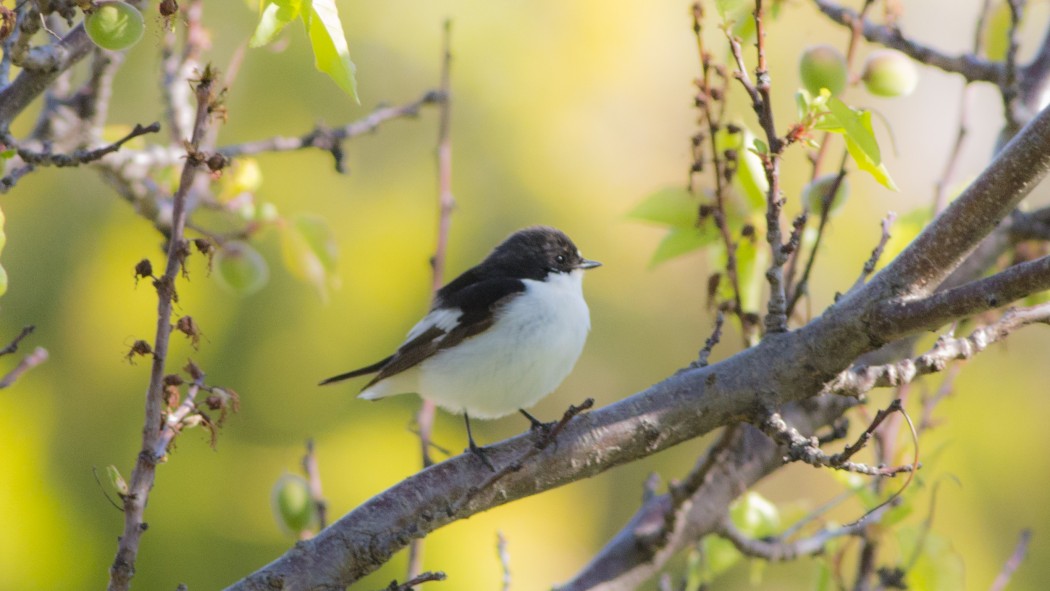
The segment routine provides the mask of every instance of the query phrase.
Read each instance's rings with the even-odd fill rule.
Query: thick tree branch
[[[933,330],[951,321],[964,318],[1008,304],[1020,298],[1050,289],[1050,255],[1039,259],[1018,264],[992,276],[939,292],[921,300],[905,301],[890,301],[877,307],[873,322],[881,334],[902,336],[921,330]]]
[[[1044,109],[1001,150],[987,168],[903,252],[872,281],[883,282],[890,292],[889,296],[920,296],[930,294],[963,260],[1031,191],[1046,175],[1050,168],[1050,110]]]
[[[475,487],[491,473],[471,455],[461,455],[416,474],[369,500],[309,541],[300,544],[274,562],[231,587],[237,589],[322,588],[344,586],[374,570],[410,541],[457,519],[590,476],[659,451],[732,422],[757,417],[765,410],[810,398],[862,355],[901,335],[883,334],[871,320],[882,302],[902,294],[922,294],[933,290],[1025,195],[1050,167],[1050,116],[1044,111],[1027,126],[976,181],[895,261],[864,286],[846,296],[806,326],[792,332],[768,334],[759,345],[710,366],[684,370],[639,393],[570,421],[559,437],[557,445],[534,453],[532,436],[526,434],[491,447],[488,456],[498,467],[520,462],[520,467],[481,491]]]

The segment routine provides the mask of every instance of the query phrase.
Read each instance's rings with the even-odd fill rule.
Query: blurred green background
[[[664,231],[625,218],[647,193],[685,181],[696,116],[690,104],[698,63],[686,2],[628,3],[543,1],[339,2],[358,73],[362,106],[353,105],[327,78],[315,72],[301,25],[289,26],[287,51],[250,50],[227,100],[229,115],[219,144],[303,133],[319,122],[337,125],[362,117],[378,104],[411,101],[438,84],[442,21],[453,19],[453,122],[455,210],[448,259],[449,278],[475,263],[509,232],[534,222],[559,226],[573,237],[585,255],[606,264],[586,277],[594,330],[574,374],[533,412],[549,420],[589,395],[603,406],[642,389],[690,362],[710,332],[711,316],[704,310],[707,257],[696,253],[649,270],[647,262]],[[205,334],[199,352],[174,336],[173,368],[192,355],[213,383],[237,389],[243,402],[212,451],[200,430],[182,435],[170,462],[159,468],[134,581],[136,589],[219,589],[274,559],[293,543],[276,526],[269,505],[270,487],[285,471],[297,471],[305,438],[315,437],[330,514],[336,518],[418,469],[416,438],[408,429],[418,399],[403,397],[373,404],[354,399],[357,383],[319,390],[317,380],[375,360],[394,348],[428,303],[430,257],[436,236],[435,108],[416,119],[394,122],[347,145],[350,175],[335,174],[328,154],[309,151],[259,157],[265,180],[258,196],[288,215],[309,211],[327,218],[338,237],[341,287],[326,302],[284,270],[273,232],[255,242],[271,264],[271,281],[260,293],[240,300],[219,288],[197,256],[180,290],[179,314],[192,314]],[[123,356],[134,339],[152,340],[157,298],[149,284],[134,285],[132,267],[144,256],[161,262],[160,237],[89,170],[55,169],[32,174],[1,200],[9,239],[1,261],[11,277],[0,318],[0,341],[6,342],[28,323],[38,330],[22,347],[46,346],[52,359],[0,394],[0,589],[103,588],[123,520],[95,484],[91,468],[114,464],[128,477],[139,445],[148,362],[128,363]],[[971,362],[936,415],[944,421],[922,444],[930,457],[928,480],[941,482],[933,528],[964,563],[966,589],[987,589],[1025,526],[1035,528],[1033,543],[1011,589],[1037,589],[1050,575],[1047,430],[1044,362],[1047,334],[1029,328]],[[655,457],[452,525],[427,539],[425,567],[446,572],[450,581],[425,588],[479,590],[499,586],[496,531],[507,537],[515,590],[542,589],[571,577],[637,508],[647,474],[681,477],[707,442],[692,441]],[[813,289],[813,315],[853,283],[878,236],[878,222],[888,209],[904,213],[929,202],[959,121],[960,79],[925,67],[916,94],[900,100],[875,99],[853,88],[845,100],[877,110],[891,124],[895,152],[882,128],[887,164],[902,191],[893,195],[862,175],[852,176],[853,196],[831,228]],[[768,31],[776,110],[782,131],[794,117],[797,54],[817,40],[845,48],[846,30],[829,24],[806,2],[792,2]],[[111,123],[157,121],[160,23],[150,17],[148,32],[117,77]],[[978,2],[908,3],[903,30],[952,54],[967,50]],[[812,508],[842,490],[828,472],[792,465],[758,487],[769,499],[797,509]],[[991,88],[977,88],[969,112],[970,134],[959,169],[971,176],[986,163],[1001,119],[1001,104]],[[255,14],[241,2],[207,5],[214,46],[206,56],[222,68],[253,31]],[[768,567],[761,589],[812,589],[815,561]],[[793,201],[810,171],[801,150],[792,150],[784,168],[784,190]],[[466,441],[459,419],[438,413],[435,440],[449,449],[461,450]],[[497,441],[525,430],[523,419],[476,423],[480,442]],[[404,554],[354,588],[380,588],[404,573]],[[742,564],[720,580],[719,589],[751,588],[749,568]],[[741,339],[731,331],[714,356],[733,354]],[[742,122],[754,122],[736,86],[733,104]],[[1045,21],[1046,3],[1035,4],[1031,22]],[[860,510],[848,504],[837,517],[853,519]],[[712,19],[710,47],[721,49]],[[15,127],[24,132],[32,122],[30,112]],[[925,500],[912,520],[926,518]],[[1037,26],[1024,39],[1036,42]]]

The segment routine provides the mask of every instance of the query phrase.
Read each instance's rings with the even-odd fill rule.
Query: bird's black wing
[[[468,279],[457,286],[455,281],[439,291],[435,307],[413,332],[419,332],[401,345],[395,354],[375,364],[327,379],[322,384],[330,383],[375,372],[379,372],[363,389],[370,387],[378,382],[411,368],[445,348],[451,347],[486,330],[494,323],[501,308],[525,291],[525,285],[521,280],[509,278],[495,278],[478,281],[475,277],[465,278],[472,269],[456,280]]]

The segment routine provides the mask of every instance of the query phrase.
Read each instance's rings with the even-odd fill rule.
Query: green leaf
[[[747,128],[737,125],[743,130],[737,133],[732,133],[723,128],[716,133],[716,149],[722,152],[728,149],[736,150],[737,156],[737,171],[733,178],[733,186],[744,196],[747,212],[765,211],[766,205],[766,196],[769,186],[761,158],[750,149],[757,142],[764,146]],[[732,211],[726,214],[731,215]]]
[[[309,9],[302,14],[313,49],[316,68],[327,75],[356,102],[360,105],[360,100],[357,94],[356,75],[356,68],[350,57],[348,45],[338,13],[335,0],[305,0]]]
[[[717,234],[714,229],[708,229],[693,227],[683,228],[673,226],[657,247],[650,261],[650,269],[665,261],[701,248],[717,240]]]
[[[776,506],[757,492],[749,491],[736,500],[730,508],[730,516],[734,524],[743,533],[753,538],[760,538],[779,533],[780,527],[780,519],[779,512]]]
[[[751,239],[743,239],[738,242],[735,255],[736,259],[737,278],[740,290],[741,305],[745,311],[753,311],[758,309],[761,304],[765,283],[765,273],[768,266],[768,248],[763,247],[765,243]],[[733,291],[731,282],[724,279],[719,286],[719,298],[725,300],[733,300]],[[724,269],[726,265],[726,254],[724,249],[720,249],[716,260],[712,261],[711,265],[717,265],[719,269]]]
[[[878,182],[887,188],[894,191],[898,190],[881,159],[881,153],[872,127],[870,110],[856,111],[837,98],[831,98],[827,104],[831,117],[825,116],[827,121],[817,127],[832,132],[842,134],[846,142],[848,152],[860,169],[869,173]]]
[[[283,258],[286,268],[297,278],[313,286],[322,298],[327,300],[328,288],[336,286],[337,278],[334,274],[337,255],[337,251],[333,235],[326,221],[319,216],[304,214],[296,217],[291,224],[280,227],[280,236]]]
[[[683,187],[668,187],[652,193],[628,213],[628,217],[640,220],[681,228],[694,228],[698,218],[698,203],[692,194]]]
[[[702,559],[701,578],[703,583],[710,585],[715,578],[723,574],[739,562],[743,556],[729,541],[719,536],[709,535],[701,539],[700,546]]]
[[[881,163],[881,153],[871,125],[871,112],[864,110],[854,110],[839,99],[833,98],[827,102],[828,109],[841,126],[844,137],[851,139],[877,164]]]
[[[982,33],[983,38],[984,54],[990,61],[1001,61],[1005,60],[1009,45],[1009,34],[1012,24],[1012,16],[1008,2],[1002,1],[997,4],[988,17]]]
[[[727,14],[735,11],[740,3],[740,0],[716,0],[715,3],[716,9],[720,17],[725,21]]]
[[[273,41],[290,22],[300,17],[302,8],[302,0],[262,0],[261,5],[259,22],[249,42],[249,46],[253,48],[266,45]]]
[[[301,214],[295,217],[294,223],[304,240],[311,253],[317,258],[327,272],[335,272],[338,255],[338,250],[334,235],[326,220],[321,216],[310,214]]]
[[[964,566],[961,556],[952,546],[951,542],[931,531],[922,532],[919,525],[911,528],[895,527],[902,556],[911,556],[915,554],[917,544],[922,543],[922,547],[918,549],[918,556],[906,577],[907,588],[919,591],[947,591],[965,588],[964,577]]]

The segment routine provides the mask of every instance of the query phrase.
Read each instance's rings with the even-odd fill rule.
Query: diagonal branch
[[[1001,150],[985,170],[890,264],[871,281],[889,290],[888,296],[922,296],[933,292],[963,260],[1031,191],[1050,172],[1050,109],[1044,109]]]
[[[970,54],[951,56],[931,47],[917,42],[904,36],[898,29],[879,25],[863,19],[860,29],[866,40],[895,49],[926,65],[936,67],[945,71],[960,74],[969,82],[981,81],[999,84],[1004,74],[1004,68],[1001,64],[980,59]],[[836,23],[852,28],[860,17],[852,10],[826,0],[813,0],[818,9]]]
[[[1020,263],[994,275],[937,293],[921,300],[897,302],[887,302],[877,307],[872,323],[878,326],[879,333],[891,335],[903,335],[922,330],[933,330],[951,321],[964,318],[1011,303],[1016,300],[1045,290],[1050,289],[1050,256],[1045,256],[1036,260]]]

